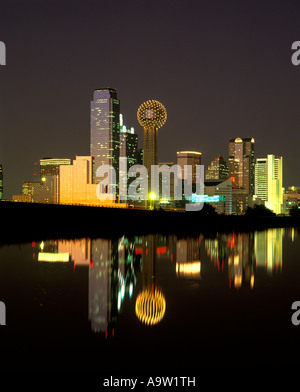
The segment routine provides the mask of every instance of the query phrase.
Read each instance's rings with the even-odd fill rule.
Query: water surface
[[[154,369],[196,369],[238,366],[278,366],[299,364],[297,352],[300,348],[300,328],[291,323],[292,303],[300,299],[300,263],[299,259],[300,237],[297,229],[271,229],[263,231],[246,233],[218,233],[186,237],[166,236],[161,234],[130,237],[65,240],[52,240],[0,247],[0,300],[6,304],[6,326],[1,327],[2,368],[21,367],[25,370],[75,370],[106,370],[129,369],[134,372]]]

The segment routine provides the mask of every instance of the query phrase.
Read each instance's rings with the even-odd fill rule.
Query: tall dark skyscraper
[[[91,103],[91,116],[90,139],[90,155],[94,156],[94,173],[95,171],[94,179],[95,183],[99,183],[102,179],[96,176],[96,172],[99,166],[106,164],[113,166],[115,168],[117,177],[118,179],[120,148],[120,102],[117,98],[117,92],[115,89],[109,88],[103,88],[95,89],[93,99]]]
[[[138,135],[134,133],[134,128],[128,129],[126,127],[123,123],[123,117],[121,113],[120,116],[120,158],[127,158],[127,168],[129,168],[137,163],[138,145]]]
[[[225,157],[220,155],[214,159],[211,163],[206,170],[205,175],[205,179],[208,180],[212,180],[227,179],[228,177],[228,167],[224,158]]]
[[[255,170],[254,149],[254,145],[255,143],[254,138],[246,138],[242,139],[238,137],[238,138],[229,140],[229,178],[231,178],[233,183],[233,187],[236,188],[244,189],[246,194],[252,196],[254,195],[254,174]]]
[[[0,164],[0,200],[4,199],[3,198],[3,171],[2,164]]]

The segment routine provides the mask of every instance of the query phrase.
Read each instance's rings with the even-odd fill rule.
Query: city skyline
[[[116,165],[117,156],[119,156],[120,146],[122,137],[124,138],[120,128],[120,122],[123,121],[124,114],[120,111],[119,113],[120,101],[118,99],[118,116],[120,116],[119,121],[117,121],[118,129],[117,133],[119,137],[118,141],[113,142],[118,144],[118,145],[113,154],[113,160],[108,158],[107,157],[107,161],[102,159],[100,163],[101,164],[112,162],[114,167],[115,165],[118,172],[118,161]],[[138,143],[139,150],[143,150],[144,144],[143,135],[140,134],[139,126],[137,126],[138,131],[134,133],[133,129],[135,128],[131,127],[131,131],[127,130],[128,133],[133,133],[137,140],[140,139]],[[57,160],[61,159],[70,161],[78,156],[78,154],[74,153],[69,157],[65,156],[61,157],[56,156],[50,157],[44,157],[40,156],[38,160],[41,161],[49,159]],[[91,128],[89,133],[91,139],[90,148],[90,153],[84,156],[93,156],[96,150],[92,143],[93,133],[93,113],[91,116]],[[34,173],[35,170],[33,161],[31,161],[32,174],[29,174],[29,178],[23,179],[25,178],[19,180],[25,182],[30,182],[35,180],[36,173]],[[112,91],[117,97],[117,89],[108,87],[100,88],[94,88],[94,94],[103,91]],[[218,151],[214,151],[210,158],[203,156],[201,152],[202,159],[205,163],[205,170],[207,170],[209,166],[209,160],[212,159],[211,157],[218,155]],[[236,142],[236,140],[242,140],[247,139],[254,141],[254,137],[249,137],[242,138],[238,135],[235,137],[229,137],[229,146],[231,142]],[[225,161],[230,167],[230,158],[231,160],[230,152],[228,152],[220,156],[225,157]],[[280,154],[273,154],[271,151],[267,152],[262,150],[262,146],[260,146],[261,155],[282,155]],[[8,200],[12,195],[11,190],[7,191],[6,186],[4,186],[3,195],[9,195]],[[291,183],[286,184],[286,187],[295,186],[297,180],[295,178],[295,181]],[[173,151],[172,153],[175,157],[174,161],[176,161],[176,157],[179,153]],[[162,161],[166,161],[163,156],[159,156],[158,160]],[[92,101],[92,113],[94,109],[94,101]],[[97,183],[97,179],[95,175],[94,181]],[[156,148],[158,149],[159,145],[159,142]],[[255,159],[258,157],[254,154]],[[285,176],[283,176],[284,180],[285,180]],[[5,183],[5,177],[3,182]],[[284,181],[284,185],[287,181]],[[227,144],[228,140],[225,141]],[[253,186],[254,189],[254,183]],[[19,187],[20,190],[20,184]]]
[[[75,154],[85,156],[89,154],[89,105],[92,90],[98,86],[112,86],[117,89],[126,123],[135,128],[140,139],[142,135],[136,117],[136,108],[147,99],[156,99],[165,104],[168,110],[168,120],[160,134],[158,161],[175,161],[177,150],[194,150],[202,152],[205,166],[217,155],[222,155],[228,160],[227,143],[228,138],[253,136],[256,141],[256,157],[272,154],[284,156],[284,186],[299,186],[299,165],[294,158],[299,141],[298,86],[300,79],[299,68],[291,63],[291,44],[299,38],[297,17],[300,5],[294,2],[288,6],[278,0],[272,3],[250,2],[214,5],[191,1],[189,5],[176,2],[159,4],[159,13],[155,13],[155,6],[144,15],[143,9],[134,2],[125,5],[120,2],[103,4],[101,10],[95,1],[89,1],[83,5],[79,2],[49,2],[45,0],[41,6],[30,0],[26,5],[6,2],[5,10],[0,16],[2,40],[7,47],[7,62],[0,70],[1,91],[0,158],[6,177],[5,188],[12,194],[20,191],[20,178],[30,180],[33,163],[45,156],[67,157],[72,158]],[[113,15],[116,28],[110,31],[110,18],[101,18],[101,30],[97,22],[99,14]],[[143,51],[144,47],[155,47],[156,52],[153,58]],[[14,22],[23,32],[22,37],[17,36]],[[154,30],[150,28],[150,20],[156,21]],[[36,17],[28,24],[33,9]],[[96,50],[99,41],[102,49]],[[68,24],[68,34],[63,28]]]
[[[78,374],[85,389],[112,386],[138,387],[153,386],[203,386],[203,374],[232,374],[232,369],[248,370],[298,367],[300,315],[299,264],[300,242],[300,163],[297,158],[300,141],[300,47],[300,0],[185,0],[114,0],[0,0],[0,210],[3,224],[0,239],[0,309],[2,372],[19,371],[31,373],[34,381],[40,372],[49,371],[55,389],[63,389],[63,380],[79,388]],[[18,377],[24,388],[24,377]]]
[[[175,179],[170,174],[174,162],[158,162],[158,129],[166,122],[167,116],[166,108],[159,101],[149,100],[139,106],[137,113],[138,120],[143,129],[143,149],[138,149],[138,135],[134,133],[134,128],[128,129],[124,123],[116,88],[95,88],[92,103],[91,101],[90,146],[90,156],[76,156],[72,164],[70,158],[57,158],[45,157],[40,159],[40,175],[34,172],[36,182],[23,181],[21,194],[13,194],[12,201],[60,204],[71,204],[128,207],[124,200],[131,202],[131,207],[154,208],[154,199],[158,208],[181,209],[184,203],[197,203],[201,198],[212,205],[217,213],[226,214],[244,214],[248,207],[263,205],[278,215],[289,212],[290,200],[283,203],[283,190],[282,159],[274,158],[275,165],[271,164],[274,154],[267,154],[271,165],[266,165],[267,161],[257,158],[255,164],[255,141],[254,137],[229,139],[228,167],[224,156],[219,156],[207,166],[205,177],[203,168],[203,193],[199,194],[199,188],[193,196],[186,194],[185,184],[179,191],[177,182],[175,195]],[[124,192],[124,178],[129,179],[126,171],[135,164],[147,172],[148,184],[146,193],[138,203]],[[191,184],[195,187],[197,180],[196,169],[201,163],[202,152],[196,151],[177,151],[177,167],[181,168],[180,179],[185,177],[185,165],[191,165]],[[160,169],[165,173],[152,191],[151,178],[152,168],[159,164]],[[110,166],[114,172],[115,179],[109,175],[108,180],[103,181],[106,170],[100,175],[99,170],[103,165]],[[170,187],[167,198],[162,191]],[[141,189],[136,188],[137,194],[141,194]],[[119,164],[124,168],[119,173]],[[108,200],[103,194],[109,194]],[[183,204],[177,200],[185,200]]]
[[[97,155],[100,166],[103,164],[110,164],[114,166],[118,174],[118,157],[122,160],[125,156],[128,160],[128,167],[135,163],[138,163],[139,157],[138,151],[142,151],[145,157],[144,149],[138,149],[138,135],[134,133],[134,128],[127,129],[123,121],[123,114],[119,112],[120,102],[117,98],[117,90],[113,88],[107,87],[108,88],[94,89],[94,101],[91,102],[91,123],[90,136],[91,140],[90,147],[90,155],[78,157],[85,159],[91,158],[93,163],[90,169],[91,180],[87,180],[87,184],[97,184],[97,179],[96,175],[97,167],[95,164],[96,159],[93,153],[100,155]],[[254,162],[255,158],[254,149],[254,145],[255,141],[253,137],[249,138],[242,138],[238,137],[229,139],[229,147],[228,162],[229,172],[226,177],[232,180],[232,189],[236,188],[240,188],[252,197],[254,193]],[[71,164],[71,158],[61,158],[45,157],[40,159],[40,182],[36,182],[37,186],[35,189],[39,195],[36,200],[41,203],[40,195],[44,194],[48,197],[49,189],[55,187],[54,191],[56,195],[54,198],[54,203],[60,203],[59,190],[61,187],[55,184],[59,179],[59,164]],[[100,123],[103,124],[109,120],[109,109],[114,107],[115,103],[108,104],[110,105],[104,108],[104,114],[102,113],[103,109],[100,108],[99,101],[102,104],[108,100],[104,98],[117,102],[117,116],[113,114],[114,119],[107,129],[109,133],[105,139],[103,132],[103,128],[99,128],[101,131],[98,137],[95,131],[95,123],[98,128]],[[177,163],[183,166],[179,162],[179,157],[187,155],[199,157],[199,162],[196,164],[201,164],[201,159],[202,153],[193,151],[177,151]],[[240,201],[237,194],[237,204],[242,203],[241,207],[237,207],[237,211],[245,212],[246,207],[249,199]],[[35,201],[35,198],[28,200],[22,196],[17,195],[13,195],[13,200],[20,201]],[[32,180],[28,181],[23,179],[22,191],[22,195],[27,195],[23,191],[24,184],[30,184]],[[246,181],[248,185],[244,186],[244,174],[247,179],[249,175],[253,177],[249,184],[249,179]],[[50,179],[50,185],[45,193],[43,189],[40,185],[47,185]],[[145,137],[145,127],[143,141],[139,143],[145,147],[145,141],[148,140],[148,136]],[[135,137],[126,148],[127,142],[125,138]],[[90,196],[87,198],[95,200],[94,204],[98,204],[97,198]],[[95,149],[95,144],[101,144],[100,150]],[[112,149],[108,146],[117,144],[117,149]],[[154,150],[157,151],[158,144],[156,139]],[[112,153],[110,157],[106,155],[111,149]],[[116,136],[114,135],[113,128],[117,128]],[[158,164],[157,158],[151,164]],[[75,154],[74,164],[76,162],[78,155]],[[38,176],[37,173],[33,173],[35,180]],[[139,106],[138,114],[140,109],[145,103]],[[56,175],[55,178],[51,178],[51,174]],[[211,166],[207,165],[206,172]],[[244,167],[248,161],[246,171]],[[239,145],[243,146],[240,152]],[[281,187],[282,185],[282,173],[281,175]],[[47,198],[47,202],[53,202]],[[226,165],[226,158],[223,163]],[[194,172],[195,168],[192,162]],[[146,101],[149,102],[157,102],[155,101]],[[186,164],[192,163],[187,161]],[[225,176],[222,181],[226,180]],[[112,113],[116,113],[114,109]],[[236,189],[236,193],[240,191]],[[277,213],[281,213],[278,209]],[[173,165],[173,162],[168,163]],[[159,162],[159,165],[164,164]],[[108,91],[109,96],[106,95]],[[97,111],[96,115],[93,113]],[[66,204],[67,198],[64,202]],[[122,150],[120,149],[123,144]],[[100,156],[104,155],[101,159]],[[209,184],[207,182],[205,186]],[[104,146],[103,141],[105,141]],[[248,160],[250,159],[252,163]],[[3,194],[3,185],[2,192]]]
[[[167,119],[166,107],[156,100],[148,100],[140,105],[137,111],[138,124],[143,128],[143,149],[138,148],[138,137],[133,128],[127,129],[120,111],[120,102],[115,87],[94,88],[93,100],[91,102],[90,125],[90,155],[84,156],[75,155],[72,164],[70,158],[45,157],[40,159],[40,176],[35,169],[34,179],[40,181],[23,181],[21,194],[12,195],[12,201],[59,204],[110,206],[125,208],[170,209],[181,209],[187,204],[195,203],[195,207],[201,210],[205,203],[209,203],[218,214],[245,214],[255,207],[263,206],[278,215],[290,213],[294,201],[290,197],[282,198],[285,191],[283,184],[283,158],[267,153],[267,159],[255,158],[255,141],[253,137],[242,138],[238,137],[229,139],[228,150],[228,167],[224,156],[220,155],[214,159],[204,172],[204,167],[201,163],[202,153],[198,151],[177,151],[177,166],[172,162],[158,162],[158,131],[165,123]],[[143,176],[135,173],[136,181],[127,171],[135,164],[136,171],[143,170]],[[152,183],[151,174],[155,167],[159,167],[162,176],[155,174]],[[186,164],[191,169],[189,181],[186,172]],[[148,179],[147,185],[142,181],[145,171]],[[105,179],[108,166],[112,170]],[[128,179],[132,190],[127,191]],[[2,200],[3,189],[2,185],[0,196]],[[4,179],[0,169],[0,180]],[[190,183],[190,190],[185,187]],[[292,186],[295,191],[299,187]],[[198,172],[199,166],[203,173]]]

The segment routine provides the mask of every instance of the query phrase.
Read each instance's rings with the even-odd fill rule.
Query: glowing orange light
[[[160,322],[164,316],[166,307],[166,303],[164,295],[156,288],[152,290],[145,289],[138,295],[136,300],[135,311],[138,318],[141,322],[147,325],[154,325]]]
[[[195,262],[180,263],[176,263],[176,273],[179,275],[185,275],[189,276],[189,275],[193,276],[196,275],[200,275],[201,269],[201,262],[199,261],[193,261]]]
[[[153,100],[149,100],[140,105],[137,114],[137,118],[141,126],[148,129],[159,128],[163,126],[166,121],[167,117],[167,113],[165,108],[160,102]]]

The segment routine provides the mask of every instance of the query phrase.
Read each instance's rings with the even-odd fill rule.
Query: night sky
[[[168,114],[167,124],[159,131],[159,161],[176,160],[176,151],[186,149],[202,151],[205,166],[217,155],[222,154],[228,159],[228,139],[238,137],[255,137],[255,157],[264,157],[269,153],[283,156],[284,172],[284,186],[300,185],[299,173],[300,115],[300,68],[291,63],[292,43],[300,39],[300,1],[242,1],[162,0],[158,1],[46,0],[0,0],[0,41],[5,42],[7,49],[7,65],[0,67],[0,159],[4,169],[5,198],[9,198],[15,193],[20,193],[22,181],[33,181],[34,163],[43,157],[68,157],[74,159],[76,155],[89,155],[90,106],[95,87],[116,87],[126,127],[134,127],[140,138],[139,143],[142,148],[142,131],[137,121],[136,112],[140,104],[148,99],[157,99],[166,107]]]

